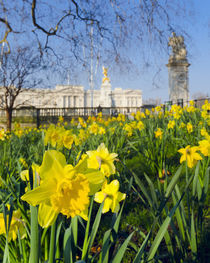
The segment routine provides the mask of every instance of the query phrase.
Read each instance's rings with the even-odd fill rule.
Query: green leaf
[[[170,213],[166,218],[161,226],[149,251],[147,259],[148,261],[152,260],[163,238],[167,230],[172,218],[184,195],[184,193],[181,198],[176,204],[173,208]]]
[[[115,256],[112,262],[113,263],[120,263],[123,257],[128,245],[130,240],[132,237],[134,233],[135,232],[132,232],[123,243]]]
[[[195,197],[195,193],[197,186],[198,181],[199,169],[199,161],[198,164],[196,166],[195,175],[193,181],[193,189],[192,194],[193,192],[193,197]]]
[[[171,217],[169,216],[167,216],[160,228],[156,236],[154,241],[153,242],[152,246],[149,251],[147,261],[148,261],[152,260],[160,244],[160,243],[162,240],[167,230],[171,220]]]
[[[185,241],[185,232],[183,224],[183,222],[180,212],[180,206],[176,211],[175,213],[178,225],[180,232],[181,232],[182,240]],[[177,201],[174,193],[172,193],[172,197],[174,205],[178,202]]]
[[[142,258],[143,254],[144,256],[145,249],[151,234],[152,230],[151,228],[150,232],[149,232],[144,240],[144,241],[141,246],[137,253],[135,258],[133,262],[133,263],[137,263],[141,262]]]
[[[78,217],[76,216],[72,218],[71,221],[72,230],[74,243],[74,247],[78,246],[77,245],[78,231]]]
[[[63,242],[64,256],[64,262],[67,263],[73,263],[72,253],[71,248],[71,232],[72,234],[71,226],[65,230]]]
[[[157,198],[154,185],[150,179],[145,173],[144,175],[148,183],[150,188],[151,194],[153,201],[153,202],[155,205],[155,207],[153,208],[157,208],[158,204]]]
[[[209,172],[210,168],[207,168],[206,173],[204,177],[204,190],[205,196],[208,192],[209,180]]]
[[[82,255],[82,259],[83,257],[87,252],[88,246],[88,244],[89,231],[90,227],[91,217],[93,205],[94,197],[92,197],[90,202],[90,206],[89,211],[88,219],[85,230],[85,236],[83,244]]]
[[[191,222],[191,243],[190,241],[191,245],[191,249],[193,253],[193,254],[197,254],[197,249],[196,234],[194,220],[194,214],[192,209]]]
[[[173,190],[178,181],[181,174],[182,169],[183,165],[181,165],[178,169],[174,176],[173,177],[166,190],[165,197],[168,198]]]
[[[112,229],[110,229],[104,233],[102,248],[100,256],[99,263],[110,263],[108,262],[109,256],[110,241],[110,237]]]
[[[86,230],[85,236],[85,240],[83,245],[82,254],[82,260],[87,260],[87,258],[93,244],[95,237],[97,233],[101,218],[104,202],[102,202],[99,208],[93,224],[92,229],[90,234],[89,236],[89,231]],[[89,229],[90,223],[88,222],[86,227],[87,228]],[[90,221],[90,217],[89,216],[88,220],[89,222]],[[92,209],[93,208],[89,209],[92,210]]]
[[[93,224],[90,236],[88,240],[88,253],[89,253],[93,244],[95,237],[97,233],[101,218],[103,206],[104,205],[104,201],[100,206],[99,208]]]
[[[146,189],[141,181],[138,176],[134,173],[133,174],[134,178],[137,184],[147,200],[150,206],[151,208],[152,206],[152,201],[148,194]]]

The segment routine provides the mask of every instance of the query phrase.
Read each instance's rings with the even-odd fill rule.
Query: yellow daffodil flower
[[[6,133],[4,129],[1,129],[0,132],[0,140],[4,141],[6,137]]]
[[[104,204],[102,212],[103,213],[109,212],[110,208],[113,213],[117,213],[118,212],[120,207],[119,202],[125,199],[126,195],[126,194],[119,192],[119,182],[118,180],[114,180],[109,184],[108,185],[106,180],[103,186],[101,191],[96,193],[95,196],[94,200],[99,203],[102,203],[104,200]]]
[[[58,121],[59,123],[63,123],[64,121],[64,117],[63,116],[59,116]]]
[[[182,154],[181,158],[180,159],[180,163],[181,163],[185,161],[187,162],[187,166],[190,168],[191,168],[196,164],[198,160],[202,160],[202,158],[199,153],[196,152],[199,150],[199,147],[195,146],[194,147],[190,147],[190,145],[189,145],[184,148],[178,150],[178,152]]]
[[[167,126],[169,130],[170,129],[173,129],[175,125],[175,121],[174,120],[170,120]]]
[[[201,140],[203,141],[199,141],[199,151],[205,156],[210,156],[210,141],[206,140]]]
[[[107,177],[111,176],[110,175],[115,173],[115,168],[114,161],[115,161],[117,156],[119,156],[115,153],[109,153],[108,149],[105,147],[104,143],[101,143],[99,147],[98,147],[96,151],[88,151],[87,154],[89,156],[88,163],[88,167],[91,168],[96,169],[100,169],[103,174]]]
[[[36,176],[37,177],[38,185],[40,181],[39,171],[40,173],[40,166],[34,163],[32,164],[33,178],[34,181]],[[23,170],[20,174],[20,178],[24,181],[29,181],[29,170]]]
[[[187,124],[187,129],[188,133],[192,133],[193,131],[193,127],[191,123],[189,121]]]
[[[156,128],[158,129],[153,133],[155,133],[155,137],[158,138],[162,139],[163,133],[163,132],[160,128]]]
[[[21,214],[20,210],[15,210],[14,212],[13,210],[12,218],[9,231],[8,237],[8,241],[15,240],[16,240],[18,235],[18,231],[19,231],[21,239],[22,237],[23,239],[26,235],[25,226],[24,227],[24,222],[21,218]],[[0,213],[0,235],[4,234],[5,236],[6,234],[6,232],[4,218],[3,213]],[[9,215],[7,213],[7,225],[9,220]],[[7,206],[8,208],[10,207],[8,206]]]
[[[195,104],[196,103],[192,100],[190,100],[189,104],[191,105],[189,106],[194,106]]]
[[[94,122],[94,123],[91,124],[88,128],[88,129],[91,135],[92,134],[97,135],[99,130],[99,128],[98,124]]]
[[[100,127],[99,130],[99,132],[97,132],[101,135],[103,135],[107,132],[106,131],[104,127]]]
[[[133,129],[131,125],[127,123],[126,123],[123,129],[124,130],[127,132],[127,136],[131,137],[133,134]]]
[[[185,123],[181,122],[180,126],[178,127],[181,129],[182,129],[186,126]]]
[[[161,110],[161,106],[156,106],[155,108],[156,112],[160,112]]]
[[[63,134],[62,138],[64,147],[68,149],[71,149],[72,145],[74,141],[74,138],[72,132],[70,130],[66,130]]]
[[[136,126],[136,128],[140,131],[144,129],[144,123],[141,121],[139,121]]]
[[[202,109],[205,111],[206,111],[210,110],[210,104],[207,99],[206,101],[205,99],[205,103],[202,105]]]
[[[104,175],[99,171],[87,168],[87,157],[82,159],[75,168],[71,165],[66,164],[65,156],[61,153],[55,150],[45,151],[43,162],[40,168],[40,175],[42,182],[39,186],[28,192],[21,197],[22,200],[26,201],[33,206],[39,205],[38,216],[39,224],[43,227],[47,227],[53,224],[56,219],[58,214],[61,213],[67,216],[67,218],[79,215],[87,220],[89,201],[89,195],[90,193],[94,194],[92,186],[96,185],[96,191],[101,188],[97,186],[104,183]]]
[[[145,113],[148,117],[150,115],[150,111],[147,109],[146,108]]]

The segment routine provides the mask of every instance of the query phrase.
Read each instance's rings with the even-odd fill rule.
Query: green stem
[[[39,233],[38,218],[38,214],[37,207],[30,206],[31,214],[31,239],[30,254],[29,263],[39,263]]]
[[[48,235],[46,235],[44,239],[44,248],[45,246],[44,252],[44,256],[46,262],[48,259]]]
[[[49,259],[48,263],[54,263],[55,261],[55,254],[56,238],[56,222],[51,226],[51,230],[50,245]]]
[[[188,225],[190,226],[191,221],[190,210],[190,200],[189,193],[189,189],[187,189],[187,201],[188,215]],[[188,169],[187,164],[187,160],[186,163],[186,186],[188,184],[189,180]]]

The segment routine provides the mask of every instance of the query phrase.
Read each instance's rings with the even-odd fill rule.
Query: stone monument
[[[174,104],[179,104],[186,105],[189,98],[188,77],[188,68],[190,65],[188,62],[187,58],[187,54],[186,47],[184,43],[184,37],[182,36],[178,36],[173,32],[171,38],[170,36],[168,44],[172,49],[172,53],[169,58],[169,61],[167,65],[169,73],[169,100]]]

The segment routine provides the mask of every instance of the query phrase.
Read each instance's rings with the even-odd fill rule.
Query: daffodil
[[[144,129],[144,123],[141,121],[139,121],[136,126],[136,128],[140,131]]]
[[[99,132],[97,132],[101,135],[103,135],[107,132],[106,131],[104,127],[100,127],[99,130]]]
[[[15,240],[17,240],[16,239],[18,235],[18,231],[19,231],[21,239],[22,237],[23,239],[26,235],[25,226],[24,227],[24,222],[21,218],[21,214],[20,210],[15,210],[14,212],[13,210],[12,219],[10,225],[8,236],[8,241]],[[6,231],[5,226],[4,217],[3,213],[0,213],[0,235],[4,234],[5,235],[6,235]],[[7,226],[9,221],[9,216],[8,213],[6,217],[7,222]],[[9,208],[10,208],[10,206],[6,206]]]
[[[195,112],[196,110],[196,108],[192,105],[187,108],[187,112],[192,113],[190,112]]]
[[[194,147],[190,147],[190,145],[189,145],[184,148],[178,150],[182,155],[180,159],[180,163],[181,163],[185,161],[187,162],[187,166],[190,168],[191,168],[196,164],[198,160],[202,160],[202,158],[199,153],[196,152],[199,150],[199,147],[195,146]]]
[[[161,111],[161,106],[156,106],[155,109],[158,113],[159,112]]]
[[[51,124],[47,130],[46,129],[44,141],[44,142],[46,146],[49,142],[53,147],[62,147],[63,145],[63,135],[65,131],[64,127],[59,127],[52,124],[52,126]]]
[[[64,122],[64,117],[63,116],[59,116],[58,121],[60,124]]]
[[[99,190],[104,181],[104,175],[99,171],[87,168],[87,159],[86,155],[75,167],[71,165],[66,164],[65,156],[61,153],[55,150],[45,151],[43,162],[40,168],[40,176],[42,183],[37,187],[23,195],[21,199],[27,202],[33,206],[39,205],[38,216],[39,224],[43,227],[47,227],[53,224],[60,212],[68,217],[67,218],[79,215],[87,220],[89,201],[89,195],[94,193]]]
[[[40,173],[40,166],[34,163],[33,163],[31,167],[32,167],[33,175],[33,179],[34,181],[36,177],[38,183],[39,185],[40,180],[39,171]],[[20,174],[20,178],[24,181],[29,181],[29,170],[23,170]]]
[[[187,124],[187,129],[188,133],[192,133],[193,131],[193,127],[191,123],[189,121]]]
[[[148,117],[150,115],[150,111],[147,109],[146,108],[145,113]]]
[[[115,153],[109,153],[108,149],[105,147],[104,143],[101,143],[99,147],[98,147],[96,151],[88,151],[87,154],[89,156],[88,163],[88,167],[91,168],[96,169],[100,169],[103,174],[107,177],[111,176],[110,175],[115,173],[115,168],[114,161],[115,161],[117,156],[119,156]]]
[[[1,129],[0,132],[0,140],[4,141],[6,136],[6,133],[4,129]]]
[[[103,213],[109,212],[110,208],[113,213],[117,213],[118,212],[120,207],[119,202],[125,199],[126,195],[126,194],[119,192],[119,182],[118,180],[114,180],[109,184],[108,185],[106,180],[104,184],[103,183],[102,189],[101,191],[96,193],[95,196],[94,200],[99,203],[102,203],[104,200],[104,204],[102,212]]]
[[[156,128],[158,129],[153,133],[155,133],[155,137],[158,138],[162,139],[163,132],[160,128]]]
[[[94,122],[94,123],[91,124],[88,128],[90,133],[96,135],[98,134],[99,128],[98,124]]]
[[[63,134],[62,138],[64,147],[68,148],[66,149],[71,149],[72,145],[74,141],[74,138],[72,132],[70,130],[66,130]]]
[[[124,130],[127,132],[127,136],[130,137],[133,135],[133,129],[131,125],[127,123],[126,123],[123,129]]]
[[[173,129],[175,125],[175,121],[174,120],[170,120],[167,126],[169,130],[170,129]]]
[[[199,151],[205,156],[210,156],[210,141],[206,140],[201,140],[203,141],[199,141]]]

